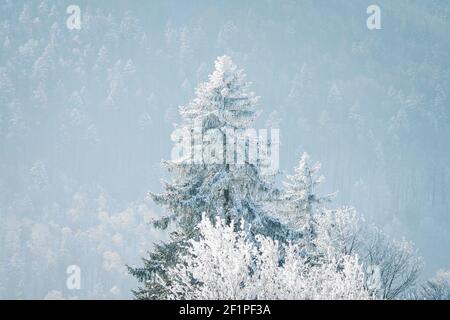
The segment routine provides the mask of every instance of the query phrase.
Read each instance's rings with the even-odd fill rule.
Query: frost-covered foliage
[[[446,270],[440,270],[436,275],[436,276],[429,280],[424,284],[420,288],[414,297],[414,298],[418,299],[431,300],[450,300],[450,271]]]
[[[342,208],[330,210],[331,209],[323,209],[321,214],[317,216],[318,234],[315,242],[319,248],[326,248],[332,245],[336,250],[345,254],[352,254],[363,246],[362,242],[365,240],[363,228],[365,228],[365,221],[362,215],[358,214],[354,208],[348,207],[342,207]]]
[[[193,149],[188,158],[181,161],[177,159],[164,162],[164,166],[173,174],[173,180],[165,183],[165,192],[161,194],[150,194],[156,203],[163,205],[172,214],[155,222],[155,225],[165,228],[171,220],[187,227],[196,225],[200,220],[201,213],[205,212],[209,215],[218,215],[228,220],[244,218],[248,221],[254,221],[254,228],[267,229],[267,223],[272,223],[263,212],[258,201],[271,195],[272,185],[268,177],[264,176],[257,165],[247,162],[243,164],[235,164],[227,162],[225,155],[222,162],[214,164],[204,162],[205,151],[190,145],[186,147]],[[230,150],[226,140],[225,132],[235,132],[240,129],[245,129],[250,127],[256,115],[255,105],[257,100],[254,94],[248,88],[249,84],[244,80],[244,74],[234,64],[229,56],[223,56],[216,59],[214,72],[209,76],[209,81],[199,85],[196,94],[196,98],[186,106],[180,107],[180,113],[182,117],[182,124],[176,129],[188,134],[199,135],[201,142],[213,130],[220,132],[223,136],[224,155],[235,150]],[[266,230],[266,232],[275,232],[276,230]],[[197,162],[197,156],[202,158]],[[188,138],[187,143],[192,143]]]
[[[176,230],[171,233],[171,241],[156,248],[144,262],[144,268],[130,268],[131,273],[143,283],[143,287],[135,293],[138,298],[165,298],[166,291],[160,280],[171,281],[165,273],[166,269],[177,262],[178,256],[183,249],[183,243],[197,235],[196,228],[204,212],[209,218],[222,217],[227,222],[244,220],[251,225],[251,233],[269,235],[275,238],[286,239],[290,236],[290,229],[268,214],[264,209],[264,203],[272,197],[274,188],[270,176],[264,175],[259,163],[227,161],[227,154],[232,152],[234,158],[236,150],[233,143],[225,141],[241,130],[245,130],[252,124],[256,116],[255,106],[257,101],[254,93],[249,90],[249,83],[244,80],[244,73],[236,67],[229,56],[220,56],[215,62],[215,69],[206,83],[200,84],[196,92],[196,98],[189,104],[179,108],[183,123],[176,129],[188,135],[193,135],[193,139],[200,139],[203,148],[205,139],[213,130],[222,136],[224,157],[221,162],[211,163],[204,161],[204,151],[191,144],[191,139],[187,139],[188,156],[163,162],[164,167],[172,174],[172,181],[164,183],[165,191],[161,194],[150,194],[153,200],[167,209],[169,215],[154,222],[154,226],[165,230],[173,222]],[[160,281],[155,281],[156,276]]]
[[[249,90],[249,83],[245,81],[245,76],[243,70],[239,70],[229,56],[225,55],[217,58],[215,62],[215,70],[208,78],[208,82],[200,84],[196,91],[196,97],[192,102],[185,106],[180,108],[180,113],[186,125],[194,126],[195,121],[202,120],[202,133],[214,128],[224,130],[229,128],[234,129],[245,129],[251,127],[257,114],[255,109],[258,99],[253,92]]]
[[[329,202],[333,199],[334,194],[323,196],[319,196],[317,192],[318,188],[325,178],[323,175],[317,176],[321,166],[318,162],[310,164],[308,153],[303,153],[298,165],[294,169],[294,175],[287,175],[287,180],[283,183],[284,187],[284,191],[282,199],[285,204],[286,210],[286,215],[289,222],[294,228],[300,228],[307,224],[312,224],[315,206],[324,203]]]
[[[364,265],[367,276],[372,278],[371,293],[382,299],[392,299],[404,297],[415,284],[423,265],[422,260],[419,256],[411,241],[393,239],[371,223],[367,223],[363,217],[354,208],[344,207],[338,209],[324,211],[318,218],[319,233],[316,241],[317,247],[323,250],[331,247],[342,254],[357,254]]]
[[[168,274],[171,280],[168,284],[163,282],[169,291],[168,298],[175,299],[369,299],[370,295],[366,289],[363,269],[356,256],[331,254],[319,265],[311,267],[299,253],[300,248],[299,244],[283,244],[271,238],[260,235],[256,237],[256,242],[249,239],[249,234],[243,221],[237,229],[220,218],[214,223],[206,217],[198,225],[200,232],[200,239],[189,241],[187,252],[181,258],[182,262],[169,269]]]

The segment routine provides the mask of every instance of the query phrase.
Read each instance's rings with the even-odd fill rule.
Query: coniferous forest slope
[[[199,279],[208,285],[200,289],[181,281],[186,274],[202,274],[192,257],[221,241],[223,246],[246,248],[236,252],[236,266],[246,266],[245,261],[287,260],[285,269],[260,268],[245,291],[233,290],[237,298],[255,298],[256,291],[266,298],[372,298],[432,298],[449,277],[450,261],[450,36],[450,4],[443,1],[376,1],[381,10],[381,30],[369,30],[366,25],[368,1],[142,1],[77,1],[81,14],[81,29],[67,28],[66,1],[24,1],[0,0],[0,298],[211,298],[207,279]],[[162,158],[169,161],[174,143],[170,137],[176,127],[189,126],[193,113],[177,107],[195,107],[196,89],[201,83],[209,83],[200,96],[216,115],[216,100],[245,96],[255,114],[251,127],[280,129],[279,157],[281,174],[259,179],[261,173],[252,167],[244,170],[224,167],[205,171],[171,172],[161,165]],[[172,259],[170,272],[161,276],[181,280],[174,284],[159,280],[142,285],[149,266],[140,260],[155,251],[154,242],[165,239],[167,243],[197,239],[190,251],[175,249],[191,269],[179,269]],[[169,188],[174,179],[189,176],[207,189],[195,189],[211,196],[194,204],[183,201],[184,209],[169,203],[175,195],[184,201],[184,189]],[[386,269],[379,288],[361,284],[360,274],[377,273],[367,265]],[[207,124],[236,127],[251,125],[245,120],[219,116]],[[236,77],[236,91],[222,91],[227,78],[243,68],[247,77]],[[72,265],[81,271],[80,289],[74,289],[67,283]],[[317,288],[331,283],[340,283],[337,291],[298,291],[298,287]],[[299,284],[282,293],[269,280],[292,284],[291,279],[297,279]],[[400,276],[387,288],[392,275],[392,257],[399,262]],[[150,224],[173,214],[166,232]],[[229,292],[226,284],[247,280],[226,274],[232,280],[211,286]],[[307,266],[309,276],[300,279],[294,266]],[[255,186],[243,178],[248,172],[259,181]],[[217,262],[228,261],[226,256],[213,251]],[[344,269],[348,279],[331,271]],[[207,217],[220,217],[214,226]],[[278,256],[280,245],[287,256]],[[216,181],[207,180],[221,171]],[[274,288],[263,294],[260,287]],[[161,177],[170,182],[168,187],[160,181]],[[235,230],[230,230],[230,221],[235,222]],[[154,261],[167,260],[163,254]],[[268,255],[257,254],[263,248]],[[351,289],[353,296],[344,296]]]

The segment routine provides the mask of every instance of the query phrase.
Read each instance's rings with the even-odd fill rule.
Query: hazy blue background
[[[339,190],[338,203],[352,205],[392,235],[413,239],[426,263],[424,278],[431,276],[439,269],[450,269],[450,97],[450,2],[433,0],[413,1],[316,0],[294,1],[43,1],[12,1],[0,0],[0,298],[78,297],[83,298],[131,298],[130,289],[137,285],[125,271],[124,264],[136,265],[154,241],[164,236],[148,226],[146,222],[163,211],[145,199],[145,192],[161,190],[159,181],[165,174],[159,167],[160,158],[168,158],[172,146],[169,135],[178,119],[177,106],[187,103],[194,95],[195,85],[206,80],[218,55],[229,54],[246,72],[260,100],[262,112],[257,127],[279,127],[281,131],[281,169],[290,171],[303,150],[322,163],[322,172],[327,178],[323,191]],[[82,290],[67,290],[65,269],[73,263],[81,267]],[[382,30],[368,30],[366,9],[371,3],[381,6]],[[66,9],[69,4],[80,5],[82,17],[81,30],[68,30]]]

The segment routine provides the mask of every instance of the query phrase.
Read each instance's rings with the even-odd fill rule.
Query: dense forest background
[[[164,239],[164,234],[150,227],[148,221],[164,213],[147,199],[146,192],[161,190],[160,180],[165,174],[159,165],[162,158],[169,158],[172,146],[170,135],[179,119],[177,108],[190,100],[198,83],[205,81],[217,56],[227,53],[246,72],[255,92],[261,97],[258,128],[279,128],[281,133],[281,170],[290,170],[303,151],[322,163],[322,172],[326,177],[323,193],[338,190],[337,203],[351,205],[391,235],[413,239],[425,261],[424,278],[432,276],[438,269],[450,269],[450,126],[450,36],[450,3],[443,1],[375,1],[381,8],[382,30],[368,30],[366,9],[373,1],[358,0],[248,1],[23,1],[1,0],[0,8],[0,298],[130,298],[136,281],[126,272],[125,264],[136,265],[155,240]],[[66,267],[77,264],[81,270],[81,290],[69,290],[66,286]],[[72,3],[81,8],[81,30],[68,30],[66,9]]]

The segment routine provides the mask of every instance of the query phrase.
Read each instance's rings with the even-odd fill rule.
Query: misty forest
[[[374,3],[366,0],[160,1],[26,1],[0,0],[0,299],[450,299],[450,36],[450,3],[434,0],[378,1],[380,28],[369,29],[367,8]],[[79,14],[80,20],[70,21],[71,14]]]

